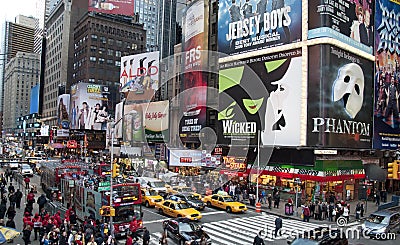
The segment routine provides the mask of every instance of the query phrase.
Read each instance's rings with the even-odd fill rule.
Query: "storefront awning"
[[[378,181],[382,182],[386,181],[387,173],[388,172],[375,164],[365,164],[364,167],[365,171],[366,179],[372,181]]]

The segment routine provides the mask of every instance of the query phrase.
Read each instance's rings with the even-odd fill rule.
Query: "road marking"
[[[166,220],[168,220],[168,218],[163,219],[149,221],[143,221],[143,224],[148,224],[162,222]]]
[[[161,217],[165,217],[164,216],[156,212],[151,211],[147,209],[145,209],[147,212],[157,215]]]
[[[224,211],[213,211],[215,212],[201,213],[203,217],[204,216],[216,214],[227,213]]]

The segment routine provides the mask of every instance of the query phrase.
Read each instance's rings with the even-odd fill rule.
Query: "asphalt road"
[[[273,236],[274,228],[274,224],[275,216],[271,215],[265,215],[257,213],[253,210],[249,210],[243,214],[231,214],[221,210],[206,207],[202,213],[203,217],[199,222],[211,237],[214,244],[239,245],[251,244],[257,232],[263,229],[266,230],[265,237],[266,244],[287,244],[287,232],[309,230],[321,226],[321,222],[315,223],[306,223],[297,220],[287,219],[283,219],[283,229],[286,234],[276,237]],[[162,232],[162,221],[169,219],[169,217],[160,214],[153,208],[147,208],[143,206],[144,217],[143,218],[144,224],[151,233],[151,244],[158,244],[158,240],[161,236]],[[369,245],[381,244],[390,245],[399,244],[400,238],[398,233],[395,240],[373,240],[363,237],[352,239],[352,232],[348,232],[349,236],[349,244],[354,245],[360,245],[364,244]],[[23,209],[17,211],[15,219],[18,231],[22,229],[22,219]],[[40,177],[35,175],[31,180],[31,184],[36,185],[38,190],[37,198],[42,192],[40,185]],[[22,239],[18,236],[12,244],[24,244]],[[23,186],[13,181],[15,187],[24,190]],[[353,224],[349,229],[354,230],[360,224]],[[33,241],[33,233],[31,239],[33,245],[39,244],[39,241]],[[169,244],[179,244],[169,238]],[[118,244],[125,244],[125,239],[120,239]],[[34,206],[34,212],[37,212],[38,207],[36,203]],[[0,172],[5,171],[0,168]],[[24,194],[23,200],[26,199]]]

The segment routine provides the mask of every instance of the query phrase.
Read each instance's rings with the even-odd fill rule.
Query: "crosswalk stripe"
[[[214,242],[214,240],[219,242],[220,243],[226,245],[239,245],[242,243],[237,243],[236,239],[234,240],[233,241],[229,235],[226,235],[220,231],[215,231],[211,229],[207,228],[209,227],[204,227],[203,230],[207,232],[207,233],[211,238]],[[225,239],[223,240],[219,239],[221,238]]]
[[[260,230],[262,230],[261,228],[259,229],[254,229],[254,227],[250,227],[246,225],[248,224],[241,223],[241,221],[234,220],[226,221],[226,223],[230,224],[234,224],[240,226],[241,228],[239,229],[243,230],[247,230],[247,231],[252,233],[252,237],[255,237]],[[274,240],[269,238],[270,237],[272,237],[272,232],[271,230],[271,235],[268,235],[268,238],[267,238],[263,240],[272,241]]]
[[[219,226],[220,227],[223,228],[218,230],[220,230],[228,231],[226,232],[232,231],[229,233],[232,237],[239,238],[239,240],[241,240],[251,242],[253,241],[252,236],[253,234],[246,232],[242,230],[239,230],[235,227],[223,224],[222,222],[218,222],[218,223],[213,224],[206,227],[212,228],[210,227],[216,226],[216,229],[217,231]]]

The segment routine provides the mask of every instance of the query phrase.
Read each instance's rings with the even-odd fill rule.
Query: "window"
[[[119,66],[121,66],[121,62],[119,61],[115,61],[115,66],[121,67]]]
[[[104,44],[108,43],[107,42],[105,37],[101,37],[99,38],[100,42],[102,42]]]
[[[108,59],[107,62],[108,65],[112,65],[113,64],[113,60]]]
[[[91,38],[93,41],[97,41],[97,35],[93,34],[92,33]]]
[[[122,45],[122,41],[121,40],[117,40],[116,43],[117,46],[121,47]]]
[[[96,62],[96,57],[91,56],[90,59],[90,61],[95,62]]]
[[[115,54],[116,57],[121,57],[121,51],[116,51]]]
[[[114,45],[114,39],[110,39],[112,38],[108,39],[108,44],[110,45]]]
[[[90,49],[90,51],[95,52],[97,49],[97,47],[95,46],[91,46]]]
[[[97,59],[99,60],[99,64],[102,64],[106,61],[104,60],[106,59],[102,58]]]
[[[112,49],[108,49],[107,54],[111,56],[114,54],[114,50]]]
[[[105,53],[106,49],[101,47],[98,49],[98,53],[101,54]]]

